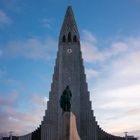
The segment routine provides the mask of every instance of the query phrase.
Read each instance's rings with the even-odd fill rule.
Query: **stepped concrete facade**
[[[91,103],[89,95],[88,86],[86,81],[86,77],[83,62],[81,49],[80,42],[80,38],[77,26],[74,17],[73,12],[71,7],[69,6],[67,9],[63,24],[60,32],[57,56],[55,64],[53,78],[51,86],[51,89],[49,93],[49,100],[47,103],[47,109],[44,116],[40,126],[35,131],[28,135],[19,137],[20,140],[65,140],[63,138],[65,131],[65,127],[67,121],[66,114],[62,117],[62,110],[59,103],[60,97],[63,91],[68,84],[72,93],[71,110],[72,114],[70,114],[70,119],[72,119],[72,123],[67,123],[70,125],[69,130],[70,134],[76,134],[69,140],[79,140],[77,139],[86,140],[125,140],[125,137],[114,136],[108,133],[101,129],[96,120],[94,115],[94,111],[92,110]],[[132,140],[136,140],[136,138],[131,138]]]

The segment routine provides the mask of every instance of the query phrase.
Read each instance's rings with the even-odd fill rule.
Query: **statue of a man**
[[[72,96],[72,94],[69,88],[69,86],[66,86],[66,87],[63,92],[60,98],[60,106],[63,110],[65,113],[66,111],[70,112],[71,106],[71,101],[70,103]]]

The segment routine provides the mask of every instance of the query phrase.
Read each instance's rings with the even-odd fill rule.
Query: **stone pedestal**
[[[80,140],[80,139],[79,135],[77,131],[76,120],[75,115],[71,112],[64,112],[64,115],[63,113],[61,118],[62,118],[61,122],[62,120],[62,125],[58,128],[61,128],[61,134],[59,136],[59,140]]]

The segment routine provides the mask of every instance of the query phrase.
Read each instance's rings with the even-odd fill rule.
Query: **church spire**
[[[74,15],[72,9],[72,7],[70,6],[68,6],[64,19],[62,27],[60,33],[59,39],[59,43],[72,43],[79,42],[79,34],[75,20]]]

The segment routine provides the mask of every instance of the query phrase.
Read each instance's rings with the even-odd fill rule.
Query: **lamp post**
[[[10,140],[12,140],[12,137],[13,131],[10,131],[9,134]]]
[[[129,132],[124,132],[125,134],[125,140],[127,140],[127,136],[129,135],[127,135],[128,133]]]

